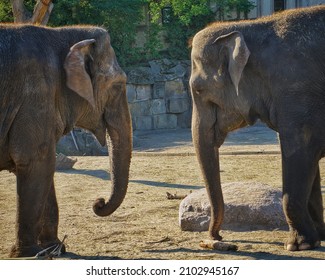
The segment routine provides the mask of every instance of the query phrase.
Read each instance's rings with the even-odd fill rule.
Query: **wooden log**
[[[199,245],[203,248],[215,250],[222,251],[236,251],[238,250],[238,246],[236,245],[220,241],[212,240],[202,240]]]

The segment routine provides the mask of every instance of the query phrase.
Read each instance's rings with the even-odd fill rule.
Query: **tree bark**
[[[26,8],[23,2],[25,2],[22,0],[11,0],[12,9],[14,17],[14,22],[17,23],[29,23],[37,25],[45,25],[48,23],[49,17],[53,8],[54,4],[53,6],[52,0],[37,0],[37,1],[34,8],[33,14],[31,15]]]
[[[14,22],[26,23],[29,19],[31,15],[30,15],[25,6],[23,3],[23,0],[11,0],[12,9],[14,17]]]
[[[54,5],[53,6],[52,0],[38,0],[35,6],[32,19],[32,23],[38,25],[45,25],[48,23],[50,15]]]

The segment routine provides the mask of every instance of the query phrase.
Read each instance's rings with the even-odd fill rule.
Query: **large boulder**
[[[240,230],[259,229],[271,230],[277,228],[286,227],[286,223],[282,207],[282,198],[281,191],[265,184],[259,183],[234,182],[232,183],[223,184],[223,193],[225,205],[225,210],[224,221],[222,227],[224,229]],[[179,221],[181,229],[185,231],[207,231],[209,226],[210,218],[210,205],[206,191],[204,188],[189,194],[181,203],[179,209]]]

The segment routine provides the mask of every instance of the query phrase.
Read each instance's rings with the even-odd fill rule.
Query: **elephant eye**
[[[222,78],[223,74],[222,72],[218,72],[220,71],[218,70],[217,74],[213,76],[213,79],[218,83],[222,82]]]

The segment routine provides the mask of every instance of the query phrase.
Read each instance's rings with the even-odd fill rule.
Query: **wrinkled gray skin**
[[[53,178],[55,170],[55,151],[56,143],[62,135],[67,134],[75,125],[93,132],[101,144],[104,145],[107,131],[111,139],[110,149],[112,192],[106,204],[103,198],[97,199],[93,207],[95,213],[100,216],[106,216],[114,212],[122,202],[127,190],[132,144],[132,129],[126,94],[126,76],[118,64],[107,32],[101,28],[91,27],[71,27],[55,29],[31,26],[0,25],[0,170],[8,170],[15,173],[17,178],[17,199],[16,242],[11,251],[11,257],[33,256],[42,249],[59,242],[57,235],[58,225],[58,207],[55,194]]]
[[[260,119],[279,134],[282,155],[283,177],[283,207],[290,230],[289,238],[285,246],[286,250],[306,250],[320,246],[320,241],[325,239],[325,231],[319,167],[319,160],[324,156],[325,144],[325,6],[289,11],[259,20],[233,23],[215,23],[196,34],[192,42],[192,72],[190,81],[193,103],[192,136],[210,200],[212,216],[209,231],[211,238],[221,240],[219,232],[223,220],[224,204],[220,182],[218,149],[223,143],[228,132],[254,123]]]

